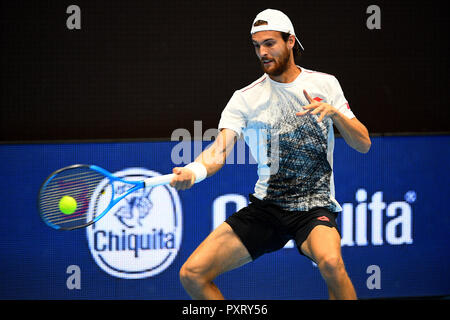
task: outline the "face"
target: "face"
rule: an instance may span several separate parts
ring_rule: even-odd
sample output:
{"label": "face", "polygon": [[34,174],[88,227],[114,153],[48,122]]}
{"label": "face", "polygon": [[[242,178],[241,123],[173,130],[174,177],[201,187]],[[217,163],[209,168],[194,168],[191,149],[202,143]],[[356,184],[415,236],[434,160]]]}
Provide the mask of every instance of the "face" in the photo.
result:
{"label": "face", "polygon": [[288,67],[292,52],[293,42],[293,36],[290,37],[286,43],[281,36],[281,33],[277,31],[261,31],[253,34],[252,36],[252,40],[255,50],[257,56],[260,61],[263,71],[269,75],[274,76],[280,76]]}

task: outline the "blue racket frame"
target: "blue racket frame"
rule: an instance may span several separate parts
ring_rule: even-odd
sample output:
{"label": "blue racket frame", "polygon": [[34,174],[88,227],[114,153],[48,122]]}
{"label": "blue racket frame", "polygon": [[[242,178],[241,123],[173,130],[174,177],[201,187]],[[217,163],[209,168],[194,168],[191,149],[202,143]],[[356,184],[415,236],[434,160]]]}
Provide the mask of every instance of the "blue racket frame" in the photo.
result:
{"label": "blue racket frame", "polygon": [[[73,168],[82,167],[87,167],[109,179],[112,189],[110,202],[107,207],[103,210],[101,214],[97,216],[89,222],[83,225],[67,228],[63,228],[48,221],[41,216],[41,217],[48,226],[58,230],[72,230],[89,226],[103,217],[110,209],[124,198],[135,191],[149,187],[156,187],[156,186],[169,184],[171,180],[176,174],[168,174],[160,176],[151,177],[141,181],[131,181],[118,178],[108,171],[98,166],[94,165],[77,164],[57,170],[48,177],[39,190],[44,190],[49,182],[62,171]],[[117,181],[128,184],[135,185],[116,198],[114,198],[115,193],[114,190],[115,184],[113,183]],[[39,191],[38,204],[39,209],[39,201],[40,193]]]}
{"label": "blue racket frame", "polygon": [[[104,210],[101,214],[94,218],[88,225],[92,224],[100,219],[115,205],[124,198],[130,194],[140,189],[145,188],[145,184],[144,181],[131,181],[122,179],[115,176],[106,170],[102,168],[95,165],[88,166],[93,170],[94,170],[106,176],[110,181],[112,188],[111,198],[108,206]],[[134,185],[134,186],[118,197],[114,198],[115,193],[114,190],[114,181],[120,181],[120,182]]]}
{"label": "blue racket frame", "polygon": [[[110,180],[111,188],[112,186],[111,198],[107,208],[104,209],[101,214],[97,216],[91,221],[89,223],[71,228],[62,228],[61,226],[53,224],[46,219],[42,219],[48,226],[54,229],[59,230],[71,230],[86,227],[96,222],[100,219],[115,205],[124,198],[130,194],[140,189],[145,188],[145,181],[131,181],[122,179],[117,177],[113,175],[108,171],[102,168],[95,165],[89,165],[77,164],[57,170],[44,182],[40,189],[44,189],[61,171],[71,168],[82,167],[88,167],[93,170],[98,172],[103,175]],[[118,197],[114,198],[115,193],[114,190],[114,181],[119,181],[123,183],[134,185],[134,186]],[[39,208],[39,202],[38,205]]]}

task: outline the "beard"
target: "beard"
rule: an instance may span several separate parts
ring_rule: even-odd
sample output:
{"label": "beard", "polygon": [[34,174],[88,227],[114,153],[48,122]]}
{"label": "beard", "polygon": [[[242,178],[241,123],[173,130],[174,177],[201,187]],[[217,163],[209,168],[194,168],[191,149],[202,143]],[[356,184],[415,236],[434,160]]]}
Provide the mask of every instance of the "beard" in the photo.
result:
{"label": "beard", "polygon": [[260,60],[260,64],[263,71],[264,72],[271,76],[279,76],[284,72],[287,70],[289,61],[290,59],[291,52],[286,48],[286,50],[276,59],[272,58],[273,60],[273,66],[269,67],[269,68],[265,66],[262,60],[261,58]]}

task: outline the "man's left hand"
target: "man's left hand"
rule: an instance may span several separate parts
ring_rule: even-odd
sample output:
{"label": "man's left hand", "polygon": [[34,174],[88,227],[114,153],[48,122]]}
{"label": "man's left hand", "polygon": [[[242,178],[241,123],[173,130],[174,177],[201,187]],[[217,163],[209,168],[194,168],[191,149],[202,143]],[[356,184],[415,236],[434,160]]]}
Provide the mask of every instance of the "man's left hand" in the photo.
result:
{"label": "man's left hand", "polygon": [[332,106],[326,103],[319,102],[312,99],[309,95],[306,90],[303,90],[303,92],[310,104],[303,107],[306,111],[301,111],[296,113],[297,116],[302,116],[308,114],[308,113],[313,114],[319,114],[320,112],[320,115],[318,119],[319,122],[327,118],[333,118],[334,115],[338,113],[338,110]]}

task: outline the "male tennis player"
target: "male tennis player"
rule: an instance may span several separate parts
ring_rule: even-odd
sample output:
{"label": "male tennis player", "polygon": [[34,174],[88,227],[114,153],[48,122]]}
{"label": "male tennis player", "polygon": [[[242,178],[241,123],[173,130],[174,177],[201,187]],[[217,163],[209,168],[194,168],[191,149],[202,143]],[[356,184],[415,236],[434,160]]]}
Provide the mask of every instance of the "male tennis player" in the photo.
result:
{"label": "male tennis player", "polygon": [[[196,182],[216,173],[223,165],[237,138],[243,135],[253,155],[258,161],[258,180],[248,206],[233,214],[207,237],[185,262],[180,271],[181,282],[188,294],[194,299],[224,299],[213,280],[219,275],[256,259],[261,255],[281,249],[290,239],[294,239],[300,254],[307,256],[316,263],[327,286],[330,299],[356,299],[356,293],[344,266],[340,245],[340,236],[335,220],[338,212],[342,209],[334,197],[333,162],[334,135],[333,123],[349,146],[362,153],[367,153],[371,145],[368,130],[352,113],[337,80],[334,76],[309,70],[294,64],[295,47],[301,46],[290,20],[285,14],[277,10],[267,9],[257,15],[252,25],[251,36],[256,53],[265,74],[248,86],[234,93],[221,115],[218,137],[211,146],[200,154],[195,161],[182,168],[178,167],[172,170],[177,175],[170,184],[177,189],[188,189]],[[254,139],[257,134],[264,139]],[[260,158],[261,152],[267,156]]]}

